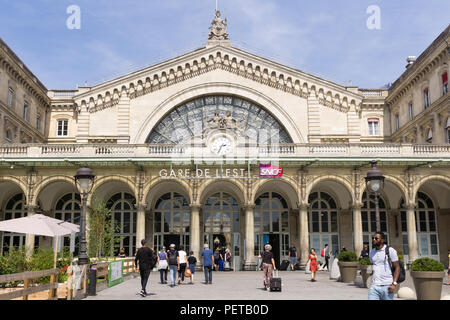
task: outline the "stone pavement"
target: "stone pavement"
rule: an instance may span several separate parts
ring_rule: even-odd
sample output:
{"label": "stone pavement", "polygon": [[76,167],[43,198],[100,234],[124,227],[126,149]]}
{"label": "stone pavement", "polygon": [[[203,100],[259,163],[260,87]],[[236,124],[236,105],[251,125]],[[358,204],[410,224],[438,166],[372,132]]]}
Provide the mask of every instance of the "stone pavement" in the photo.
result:
{"label": "stone pavement", "polygon": [[[144,299],[155,300],[264,300],[268,299],[281,300],[367,300],[368,289],[359,287],[352,283],[344,283],[329,279],[329,272],[325,271],[318,272],[317,282],[310,282],[310,275],[302,271],[280,271],[279,275],[282,279],[282,292],[268,292],[263,289],[263,272],[213,272],[213,285],[205,285],[203,272],[196,272],[195,284],[178,285],[172,289],[169,285],[159,284],[159,272],[152,272],[147,286],[147,292],[151,294],[144,298],[139,295],[140,287],[140,278],[138,277],[124,282],[111,288],[98,292],[96,296],[89,296],[85,300],[140,300]],[[401,287],[408,287],[414,290],[414,286],[407,270],[407,278]],[[450,295],[450,285],[443,285],[442,296]],[[362,283],[361,276],[357,276],[357,283]],[[448,282],[447,274],[443,281]]]}

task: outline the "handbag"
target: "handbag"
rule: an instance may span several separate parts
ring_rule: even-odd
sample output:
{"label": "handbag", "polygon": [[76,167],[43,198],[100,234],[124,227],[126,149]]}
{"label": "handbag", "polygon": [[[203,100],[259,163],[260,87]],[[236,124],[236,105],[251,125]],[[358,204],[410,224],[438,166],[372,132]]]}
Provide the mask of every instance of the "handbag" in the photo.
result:
{"label": "handbag", "polygon": [[190,278],[192,275],[191,270],[188,268],[187,268],[184,273],[184,276],[188,278]]}

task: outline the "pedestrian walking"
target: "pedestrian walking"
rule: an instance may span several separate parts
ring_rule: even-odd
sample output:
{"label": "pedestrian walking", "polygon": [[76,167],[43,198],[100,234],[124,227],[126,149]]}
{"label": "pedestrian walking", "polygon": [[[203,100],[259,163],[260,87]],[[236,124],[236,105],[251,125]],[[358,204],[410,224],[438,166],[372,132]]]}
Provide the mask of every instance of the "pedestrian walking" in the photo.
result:
{"label": "pedestrian walking", "polygon": [[[373,274],[372,283],[369,291],[368,298],[370,300],[394,300],[394,292],[398,284],[397,282],[400,274],[400,268],[399,261],[396,250],[391,247],[387,248],[385,241],[385,236],[383,232],[377,231],[372,237],[373,248],[368,255],[373,266]],[[387,254],[388,254],[393,266],[395,270],[393,274],[392,272]]]}
{"label": "pedestrian walking", "polygon": [[314,248],[311,248],[310,251],[307,262],[310,261],[311,280],[311,282],[316,282],[316,278],[315,280],[317,269],[318,269],[317,264],[317,255]]}
{"label": "pedestrian walking", "polygon": [[360,259],[365,259],[363,258],[369,257],[369,249],[368,245],[364,245],[364,246],[360,254],[359,260]]}
{"label": "pedestrian walking", "polygon": [[223,259],[221,254],[220,251],[219,247],[217,247],[214,253],[214,259],[215,271],[218,271],[220,266],[220,261],[224,260]]}
{"label": "pedestrian walking", "polygon": [[164,246],[160,252],[159,251],[158,258],[158,269],[160,273],[160,276],[161,284],[167,284],[168,265],[166,249]]}
{"label": "pedestrian walking", "polygon": [[180,284],[184,285],[185,272],[187,265],[187,254],[184,250],[184,246],[180,246],[180,248],[178,252],[179,258],[178,280],[178,284]]}
{"label": "pedestrian walking", "polygon": [[205,284],[212,284],[212,270],[214,263],[214,256],[212,250],[209,249],[209,245],[208,244],[204,244],[204,249],[202,252],[203,262],[205,277]]}
{"label": "pedestrian walking", "polygon": [[171,288],[175,287],[175,283],[177,278],[177,270],[179,270],[179,255],[178,251],[175,250],[175,244],[171,244],[169,247],[169,251],[167,253],[169,267],[171,284],[170,285]]}
{"label": "pedestrian walking", "polygon": [[271,244],[266,244],[264,248],[265,248],[265,251],[261,253],[262,262],[262,266],[264,275],[264,281],[263,283],[266,290],[269,291],[270,287],[270,280],[272,279],[273,275],[273,270],[276,270],[275,262],[273,257],[273,253],[271,252],[272,248]]}
{"label": "pedestrian walking", "polygon": [[325,259],[325,263],[322,268],[322,270],[325,269],[326,266],[327,270],[328,272],[330,268],[329,263],[330,255],[330,251],[328,245],[329,244],[325,244],[324,248],[321,253],[322,257],[326,258]]}
{"label": "pedestrian walking", "polygon": [[[295,266],[298,262],[297,250],[295,244],[296,243],[292,243],[290,248],[289,249],[289,257],[291,269],[291,271],[293,271],[295,270]],[[279,268],[282,270],[284,269]]]}
{"label": "pedestrian walking", "polygon": [[188,263],[188,267],[191,272],[190,283],[193,284],[194,282],[194,276],[196,268],[197,259],[195,258],[194,253],[193,251],[190,251],[188,259],[187,258]]}
{"label": "pedestrian walking", "polygon": [[137,251],[135,259],[135,265],[136,269],[140,272],[141,280],[141,285],[142,288],[139,294],[143,297],[147,296],[146,288],[148,280],[150,273],[154,266],[154,260],[153,253],[150,248],[147,247],[147,242],[144,238],[141,242],[142,247]]}

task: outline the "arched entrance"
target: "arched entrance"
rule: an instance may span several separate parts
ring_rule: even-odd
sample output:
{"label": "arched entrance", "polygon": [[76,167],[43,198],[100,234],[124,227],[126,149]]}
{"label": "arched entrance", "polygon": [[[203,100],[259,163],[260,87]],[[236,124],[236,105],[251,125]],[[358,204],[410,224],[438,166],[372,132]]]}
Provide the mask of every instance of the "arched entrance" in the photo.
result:
{"label": "arched entrance", "polygon": [[376,214],[375,195],[368,195],[365,191],[362,198],[363,202],[363,206],[361,209],[362,229],[363,233],[363,244],[369,246],[369,249],[372,249],[372,241],[371,236],[377,231],[382,231],[385,235],[385,242],[391,245],[389,241],[388,223],[387,212],[386,204],[382,196],[378,200],[379,204],[380,224],[381,230],[376,230]]}
{"label": "arched entrance", "polygon": [[255,243],[255,255],[258,256],[263,250],[265,244],[270,243],[272,247],[275,263],[278,269],[281,260],[287,259],[290,240],[289,237],[289,208],[286,200],[279,194],[275,192],[265,192],[258,197],[255,202],[254,217]]}

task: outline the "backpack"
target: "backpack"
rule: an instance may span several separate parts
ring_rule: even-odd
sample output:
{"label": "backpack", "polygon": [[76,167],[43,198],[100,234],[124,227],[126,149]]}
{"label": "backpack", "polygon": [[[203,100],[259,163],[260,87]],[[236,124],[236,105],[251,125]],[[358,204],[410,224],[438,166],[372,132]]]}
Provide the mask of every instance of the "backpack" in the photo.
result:
{"label": "backpack", "polygon": [[217,261],[220,259],[220,254],[217,250],[214,254],[214,260]]}
{"label": "backpack", "polygon": [[168,256],[169,264],[171,265],[175,265],[177,264],[177,260],[176,251],[173,251],[173,252],[169,250],[168,252]]}
{"label": "backpack", "polygon": [[324,248],[321,252],[321,256],[324,257]]}
{"label": "backpack", "polygon": [[152,251],[152,263],[151,268],[153,268],[157,263],[157,259],[158,257],[155,252]]}
{"label": "backpack", "polygon": [[[405,276],[406,272],[403,263],[399,260],[400,273],[397,282],[399,283],[403,282],[405,280]],[[394,276],[395,269],[390,258],[389,251],[389,247],[390,246],[386,245],[385,254],[387,256],[388,260],[391,270],[392,275]]]}

